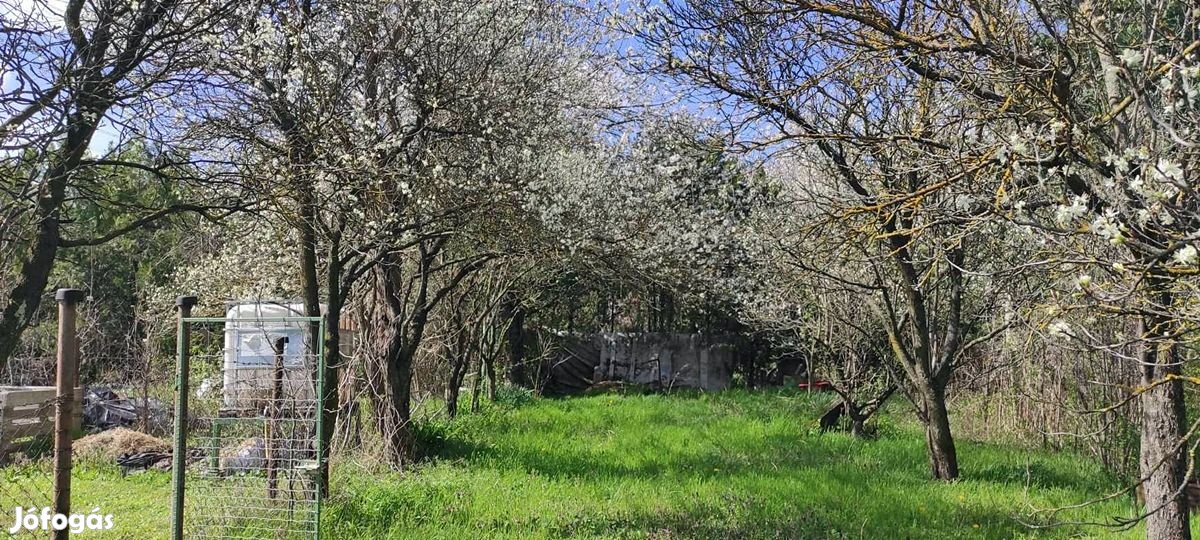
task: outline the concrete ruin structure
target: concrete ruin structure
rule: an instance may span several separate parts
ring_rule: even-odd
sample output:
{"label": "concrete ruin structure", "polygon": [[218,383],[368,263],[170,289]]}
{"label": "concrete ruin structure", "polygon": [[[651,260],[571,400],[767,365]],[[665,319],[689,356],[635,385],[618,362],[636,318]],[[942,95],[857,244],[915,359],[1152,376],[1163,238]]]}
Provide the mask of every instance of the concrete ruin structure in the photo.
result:
{"label": "concrete ruin structure", "polygon": [[725,337],[693,334],[654,333],[599,333],[587,335],[558,335],[558,346],[552,356],[546,389],[551,393],[569,393],[582,390],[601,382],[620,382],[644,385],[659,389],[691,388],[709,391],[723,390],[731,385],[737,350]]}

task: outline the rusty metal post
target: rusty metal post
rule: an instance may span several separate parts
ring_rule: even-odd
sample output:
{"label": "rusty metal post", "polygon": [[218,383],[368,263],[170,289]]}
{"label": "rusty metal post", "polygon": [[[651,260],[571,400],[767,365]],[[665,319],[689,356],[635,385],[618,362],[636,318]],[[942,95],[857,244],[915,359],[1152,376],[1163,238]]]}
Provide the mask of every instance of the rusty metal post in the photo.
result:
{"label": "rusty metal post", "polygon": [[[57,370],[56,377],[57,391],[54,440],[54,474],[53,485],[55,514],[70,515],[72,452],[72,442],[74,424],[75,390],[78,374],[79,351],[76,332],[77,304],[83,299],[84,293],[80,289],[63,289],[57,290],[56,297],[59,307],[57,343]],[[65,540],[69,534],[69,527],[53,532],[54,540]]]}
{"label": "rusty metal post", "polygon": [[189,388],[190,350],[190,325],[184,320],[191,316],[192,309],[199,300],[194,296],[179,296],[176,302],[178,313],[176,402],[174,443],[172,468],[173,482],[172,521],[172,540],[183,540],[184,497],[187,444],[187,419]]}

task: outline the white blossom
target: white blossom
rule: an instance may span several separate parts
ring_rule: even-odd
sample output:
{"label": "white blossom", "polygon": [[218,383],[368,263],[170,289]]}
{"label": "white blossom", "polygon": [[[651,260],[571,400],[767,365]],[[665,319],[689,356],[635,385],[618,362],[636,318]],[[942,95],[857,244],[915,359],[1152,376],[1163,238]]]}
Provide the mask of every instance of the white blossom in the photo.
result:
{"label": "white blossom", "polygon": [[1127,66],[1133,68],[1139,67],[1142,63],[1143,59],[1143,54],[1137,50],[1131,49],[1125,49],[1120,56],[1120,60]]}
{"label": "white blossom", "polygon": [[1056,320],[1049,324],[1046,331],[1053,337],[1058,338],[1069,338],[1071,335],[1071,327],[1069,323],[1061,320]]}
{"label": "white blossom", "polygon": [[1084,215],[1087,211],[1088,197],[1085,193],[1074,197],[1069,205],[1058,205],[1055,214],[1055,219],[1058,224],[1062,226],[1068,225],[1074,222]]}
{"label": "white blossom", "polygon": [[1197,248],[1191,245],[1186,245],[1175,251],[1172,257],[1173,262],[1182,266],[1196,266],[1200,255],[1198,252]]}
{"label": "white blossom", "polygon": [[1091,224],[1091,230],[1096,234],[1106,239],[1113,245],[1122,245],[1127,239],[1124,233],[1124,228],[1117,219],[1117,215],[1115,210],[1109,209],[1102,215],[1095,218]]}

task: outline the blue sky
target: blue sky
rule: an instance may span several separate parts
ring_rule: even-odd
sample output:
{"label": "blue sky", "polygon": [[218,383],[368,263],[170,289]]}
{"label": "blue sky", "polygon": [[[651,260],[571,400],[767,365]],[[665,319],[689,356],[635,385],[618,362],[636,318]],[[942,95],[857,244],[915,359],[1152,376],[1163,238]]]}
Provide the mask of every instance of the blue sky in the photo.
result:
{"label": "blue sky", "polygon": [[[695,94],[687,92],[674,81],[661,77],[652,77],[647,80],[654,88],[638,88],[629,95],[641,99],[644,105],[652,107],[666,106],[677,111],[683,111],[695,117],[717,120],[734,112],[729,103],[720,103],[699,97]],[[36,14],[55,26],[62,27],[62,13],[68,0],[0,0],[0,10],[6,18],[15,15]],[[114,144],[120,141],[120,132],[110,119],[104,119],[89,146],[93,154],[103,154]],[[617,13],[628,14],[638,9],[637,3],[626,0],[586,0],[594,9],[593,14],[604,14],[609,9],[614,9]],[[603,45],[608,53],[640,53],[641,43],[631,38],[619,38]],[[11,74],[6,72],[0,75],[0,90],[11,91],[14,86]],[[121,110],[110,110],[107,118],[120,118]],[[50,81],[43,81],[47,87]],[[11,14],[14,9],[17,13]]]}
{"label": "blue sky", "polygon": [[[6,19],[13,17],[20,17],[31,14],[43,18],[53,24],[61,27],[62,21],[62,14],[66,4],[66,0],[0,0],[0,16]],[[112,123],[107,120],[103,120],[89,147],[93,154],[101,155],[119,139],[119,133]],[[15,85],[14,75],[5,69],[0,75],[0,92],[8,93],[14,89]],[[50,81],[41,81],[48,86]]]}

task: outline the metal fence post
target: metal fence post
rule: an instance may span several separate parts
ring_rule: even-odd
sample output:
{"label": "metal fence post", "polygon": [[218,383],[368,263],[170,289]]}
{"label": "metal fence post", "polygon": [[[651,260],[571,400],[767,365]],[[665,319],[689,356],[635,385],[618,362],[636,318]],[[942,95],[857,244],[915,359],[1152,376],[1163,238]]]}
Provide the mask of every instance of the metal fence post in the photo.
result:
{"label": "metal fence post", "polygon": [[[59,308],[57,343],[57,370],[56,377],[57,391],[54,440],[54,474],[53,485],[55,514],[70,515],[72,453],[75,401],[75,388],[77,383],[79,354],[76,331],[77,304],[84,298],[83,290],[62,288],[57,291],[56,298]],[[69,527],[53,532],[54,540],[65,540],[69,534]]]}
{"label": "metal fence post", "polygon": [[[325,431],[324,424],[326,420],[323,405],[325,401],[326,369],[325,340],[321,339],[315,344],[317,348],[317,362],[316,403],[317,410],[316,419],[316,458],[317,462],[315,483],[316,487],[314,495],[316,515],[316,527],[314,531],[314,540],[321,540],[321,533],[320,524],[323,500],[328,487],[329,475],[329,468],[327,452],[325,447],[326,441],[322,435]],[[318,322],[321,336],[325,335],[326,329],[326,319],[322,317]],[[334,332],[339,330],[335,327]]]}
{"label": "metal fence post", "polygon": [[174,445],[172,466],[173,484],[172,519],[172,540],[183,540],[184,499],[185,477],[187,447],[186,442],[189,387],[190,351],[190,328],[185,319],[191,316],[192,307],[197,304],[198,298],[194,296],[179,296],[176,302],[178,314],[177,355],[176,406],[174,424]]}

